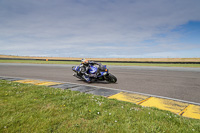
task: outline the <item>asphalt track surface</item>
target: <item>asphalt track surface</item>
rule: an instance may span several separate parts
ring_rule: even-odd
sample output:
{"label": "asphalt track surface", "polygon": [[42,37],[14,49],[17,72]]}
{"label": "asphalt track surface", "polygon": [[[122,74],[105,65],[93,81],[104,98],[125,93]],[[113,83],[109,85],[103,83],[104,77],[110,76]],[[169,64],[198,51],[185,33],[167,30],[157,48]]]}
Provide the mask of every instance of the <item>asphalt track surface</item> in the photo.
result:
{"label": "asphalt track surface", "polygon": [[[108,66],[110,73],[114,74],[118,78],[118,82],[114,84],[110,84],[105,82],[90,83],[89,85],[96,86],[112,88],[129,91],[142,93],[172,98],[193,102],[200,103],[200,68],[188,68],[166,67],[147,67],[125,66]],[[0,63],[0,76],[15,77],[35,79],[51,80],[55,81],[68,82],[88,85],[88,84],[72,76],[73,72],[71,69],[72,65],[66,65],[44,64],[28,64],[6,63]]]}

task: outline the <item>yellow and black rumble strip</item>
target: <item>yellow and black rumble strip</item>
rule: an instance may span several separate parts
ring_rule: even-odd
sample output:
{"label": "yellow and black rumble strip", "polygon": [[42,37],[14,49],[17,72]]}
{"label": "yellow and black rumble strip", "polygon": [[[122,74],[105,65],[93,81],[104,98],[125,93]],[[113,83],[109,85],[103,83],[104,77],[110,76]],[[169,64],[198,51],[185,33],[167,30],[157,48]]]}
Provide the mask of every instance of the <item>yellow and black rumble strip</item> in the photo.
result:
{"label": "yellow and black rumble strip", "polygon": [[72,90],[73,91],[79,91],[85,93],[89,93],[91,94],[104,96],[109,98],[110,99],[116,99],[121,101],[125,101],[129,102],[143,106],[150,107],[154,107],[162,110],[166,110],[182,116],[196,119],[200,119],[200,104],[198,103],[193,103],[174,99],[157,97],[155,96],[148,96],[148,95],[126,92],[122,90],[118,90],[114,89],[104,88],[93,86],[89,86],[76,84],[70,83],[64,83],[48,81],[29,79],[16,78],[6,77],[0,77],[1,80],[7,80],[15,82],[30,84],[39,85],[43,85],[55,88],[68,89]]}

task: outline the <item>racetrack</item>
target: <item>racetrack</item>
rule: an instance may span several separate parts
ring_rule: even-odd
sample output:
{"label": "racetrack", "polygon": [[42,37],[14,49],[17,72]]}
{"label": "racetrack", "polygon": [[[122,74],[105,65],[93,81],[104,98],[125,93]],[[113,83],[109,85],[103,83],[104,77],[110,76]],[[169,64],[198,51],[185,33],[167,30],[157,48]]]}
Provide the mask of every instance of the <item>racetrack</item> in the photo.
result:
{"label": "racetrack", "polygon": [[[118,78],[118,82],[115,84],[108,84],[104,82],[94,83],[89,84],[91,85],[105,87],[125,90],[130,91],[143,93],[173,98],[183,100],[200,103],[200,68],[181,68],[159,67],[138,67],[130,66],[132,67],[120,66],[108,66],[109,70],[113,74]],[[72,76],[73,72],[71,69],[72,65],[55,65],[49,64],[51,65],[45,64],[26,64],[4,63],[0,63],[0,76],[19,77],[24,78],[39,79],[60,81],[76,83],[81,84],[88,84]]]}

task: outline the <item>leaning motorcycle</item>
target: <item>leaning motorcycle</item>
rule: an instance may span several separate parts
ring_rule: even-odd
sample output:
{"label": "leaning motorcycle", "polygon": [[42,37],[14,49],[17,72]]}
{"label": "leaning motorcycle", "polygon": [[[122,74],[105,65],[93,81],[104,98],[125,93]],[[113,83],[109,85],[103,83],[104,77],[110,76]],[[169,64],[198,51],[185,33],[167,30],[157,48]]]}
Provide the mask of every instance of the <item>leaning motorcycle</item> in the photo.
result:
{"label": "leaning motorcycle", "polygon": [[[97,77],[95,78],[91,78],[88,80],[95,81],[106,81],[110,83],[116,83],[117,81],[117,79],[113,74],[109,73],[109,71],[106,66],[107,65],[102,65],[98,67],[94,65],[93,65],[91,66],[90,66],[88,70],[88,74],[97,74]],[[82,76],[81,72],[79,71],[82,71],[81,66],[73,66],[72,69],[75,73],[73,76],[75,76],[75,77],[80,79],[85,80]]]}

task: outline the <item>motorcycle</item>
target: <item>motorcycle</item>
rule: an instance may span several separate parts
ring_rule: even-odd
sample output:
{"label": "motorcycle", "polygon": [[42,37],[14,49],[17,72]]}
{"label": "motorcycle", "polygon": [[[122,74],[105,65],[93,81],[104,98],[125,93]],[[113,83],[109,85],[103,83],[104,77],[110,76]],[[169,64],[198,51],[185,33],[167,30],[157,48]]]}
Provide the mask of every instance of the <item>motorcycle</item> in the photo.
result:
{"label": "motorcycle", "polygon": [[116,83],[117,81],[117,79],[113,74],[109,73],[109,71],[106,66],[107,65],[102,65],[98,67],[94,65],[91,65],[88,70],[88,74],[94,74],[98,75],[94,78],[95,77],[84,77],[83,79],[83,74],[81,72],[84,68],[79,65],[80,66],[74,66],[73,65],[72,70],[76,73],[72,75],[82,80],[86,80],[87,82],[102,81],[106,81],[110,83]]}

